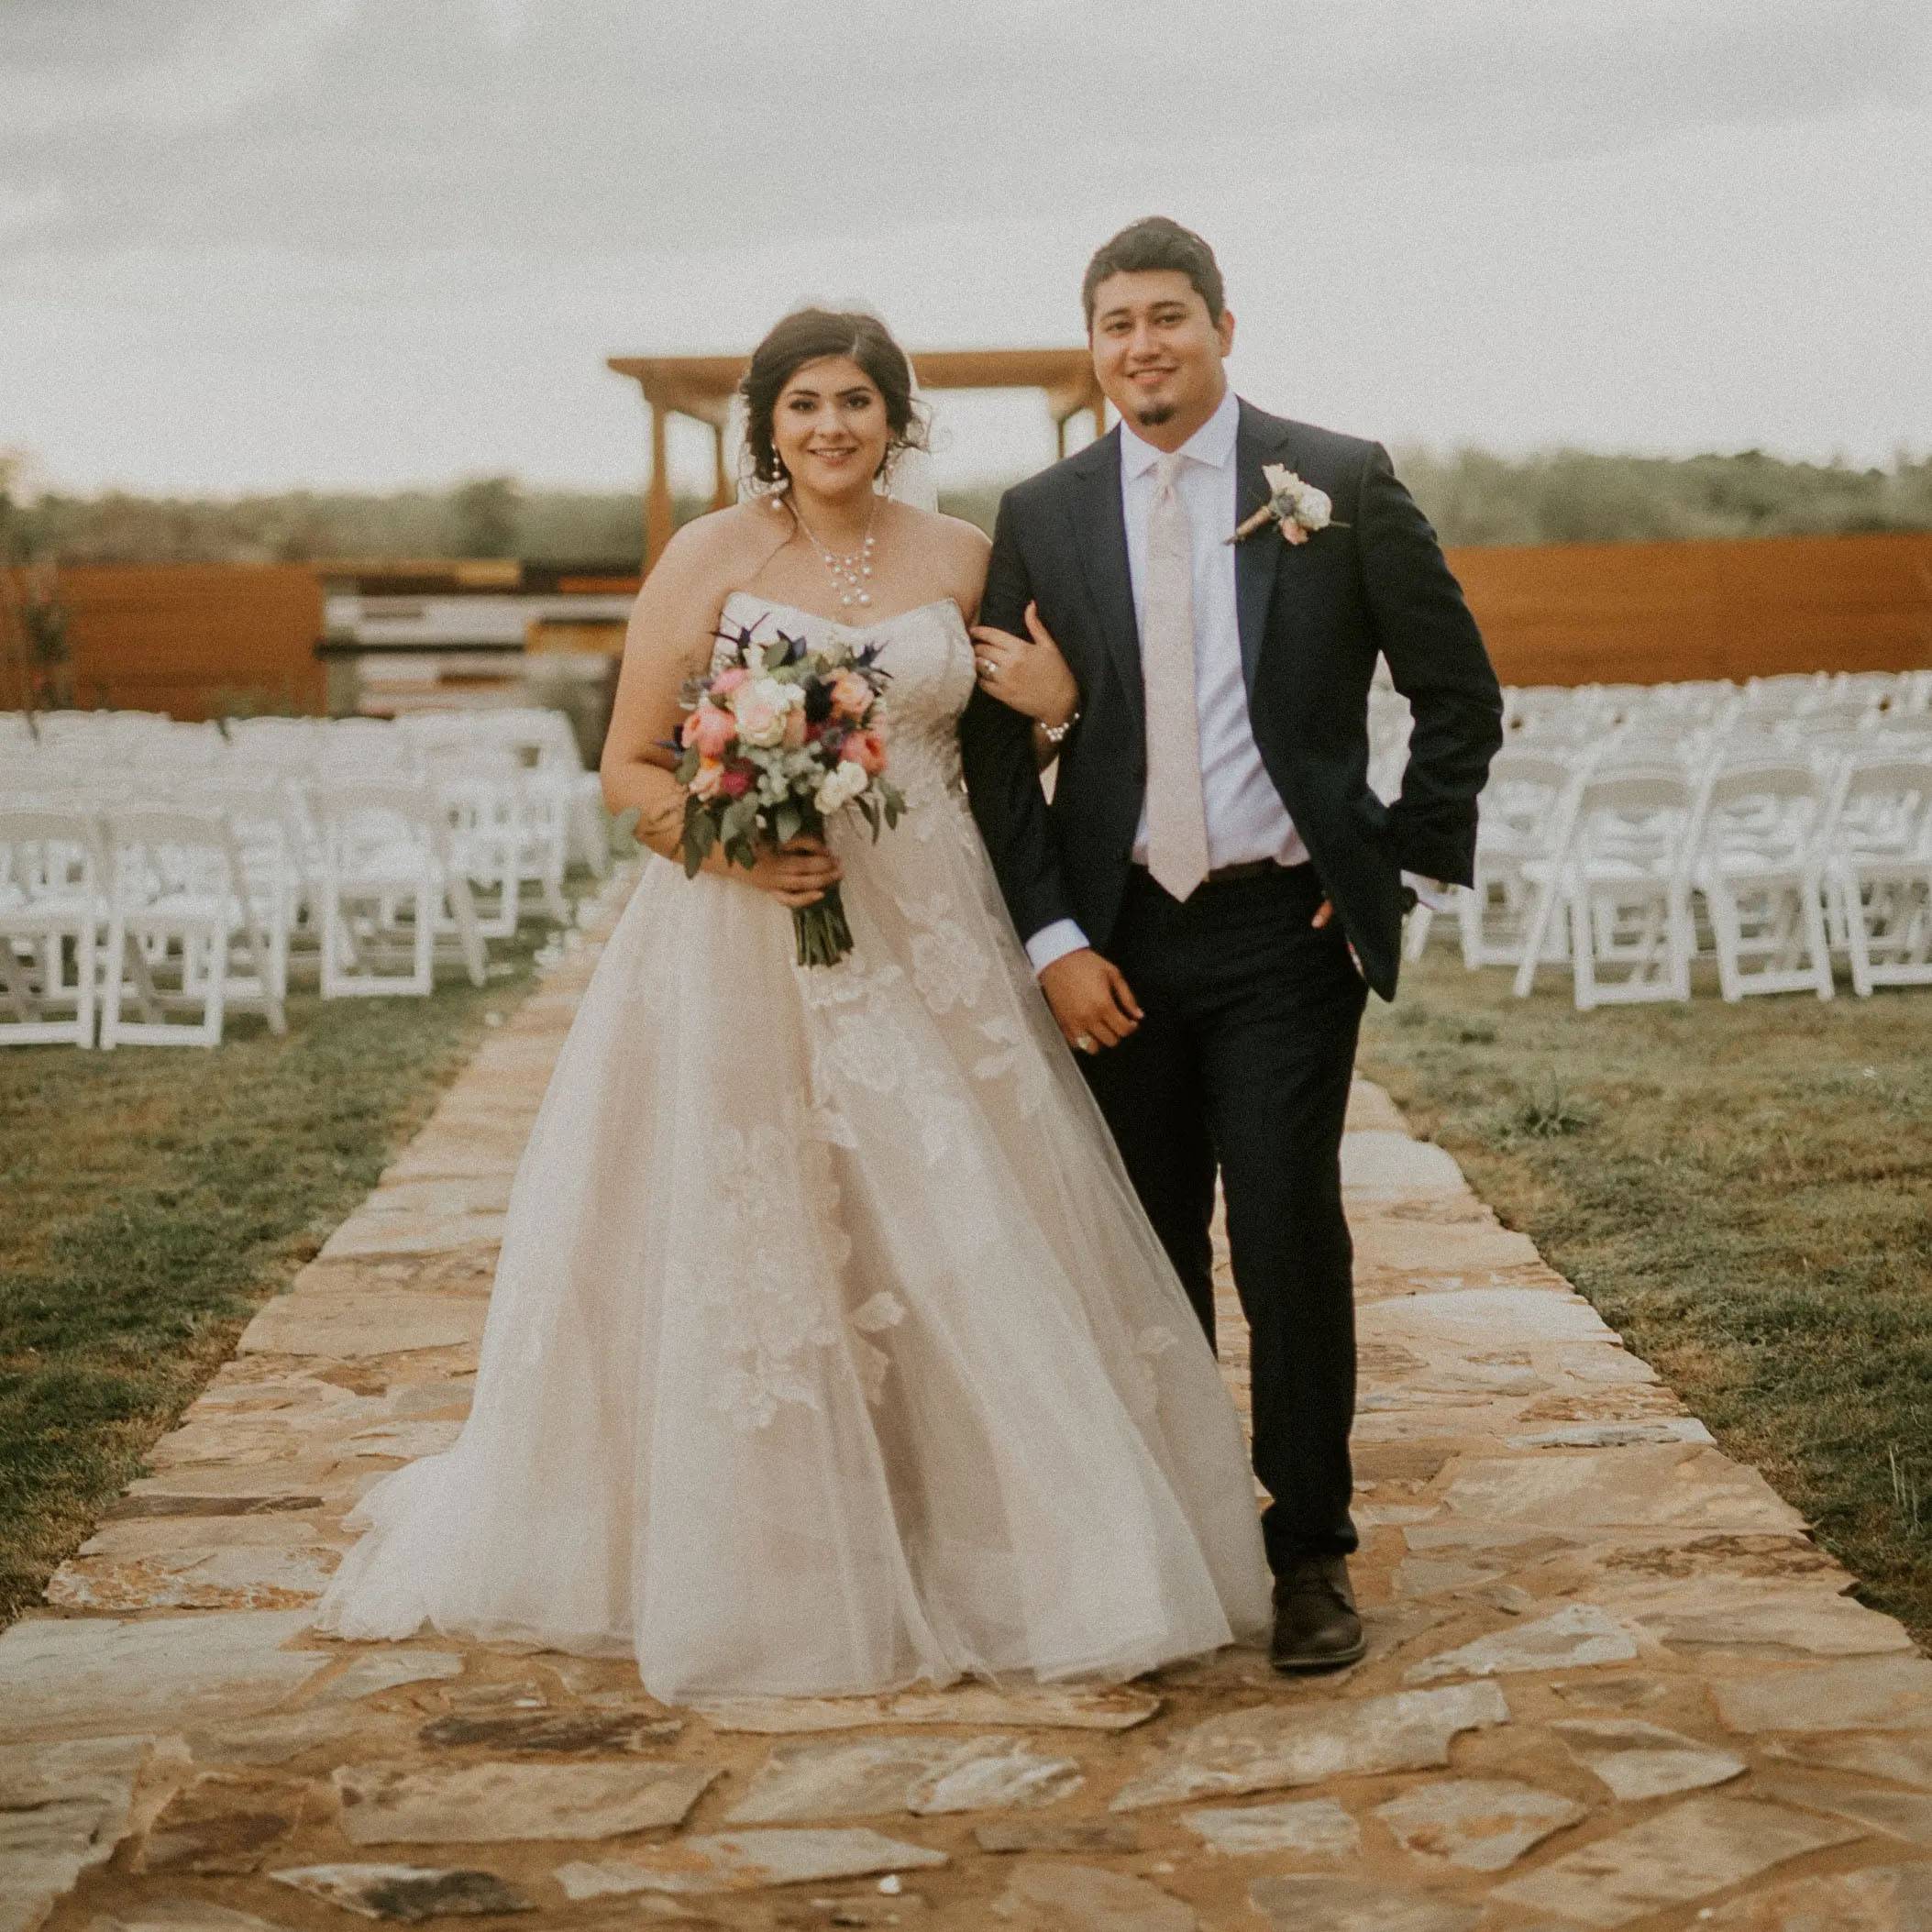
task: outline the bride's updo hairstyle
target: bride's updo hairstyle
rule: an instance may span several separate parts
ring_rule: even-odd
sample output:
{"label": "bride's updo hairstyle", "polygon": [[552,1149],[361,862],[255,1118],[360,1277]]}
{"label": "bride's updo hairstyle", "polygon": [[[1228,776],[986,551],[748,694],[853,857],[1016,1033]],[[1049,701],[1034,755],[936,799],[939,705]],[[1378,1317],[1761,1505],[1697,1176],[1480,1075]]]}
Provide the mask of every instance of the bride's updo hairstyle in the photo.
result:
{"label": "bride's updo hairstyle", "polygon": [[926,426],[922,407],[913,401],[911,363],[882,322],[869,314],[804,308],[784,317],[756,348],[740,387],[746,416],[745,437],[755,479],[766,487],[779,484],[787,474],[774,447],[773,424],[777,402],[796,370],[809,363],[829,358],[848,357],[863,370],[880,392],[888,417],[889,442],[881,474],[904,448],[926,448]]}

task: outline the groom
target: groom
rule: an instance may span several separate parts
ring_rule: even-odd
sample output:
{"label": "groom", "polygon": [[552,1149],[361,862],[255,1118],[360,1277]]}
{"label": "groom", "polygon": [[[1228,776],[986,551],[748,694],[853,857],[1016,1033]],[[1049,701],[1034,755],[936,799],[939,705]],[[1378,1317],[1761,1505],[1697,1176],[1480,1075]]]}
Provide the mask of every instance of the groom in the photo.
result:
{"label": "groom", "polygon": [[[1210,1220],[1220,1174],[1235,1285],[1251,1330],[1254,1467],[1272,1500],[1262,1523],[1275,1582],[1273,1662],[1284,1671],[1325,1670],[1355,1661],[1364,1647],[1344,1559],[1355,1549],[1349,1451],[1355,1379],[1351,1240],[1341,1204],[1339,1149],[1366,990],[1393,997],[1408,881],[1471,881],[1478,793],[1500,739],[1501,697],[1479,635],[1430,529],[1377,445],[1267,414],[1231,394],[1222,368],[1235,328],[1211,248],[1194,233],[1157,216],[1132,224],[1094,255],[1082,288],[1095,372],[1121,425],[1002,499],[980,615],[982,624],[1024,636],[1031,615],[1057,644],[1079,684],[1078,710],[1054,728],[1060,755],[1052,803],[1042,794],[1029,720],[992,699],[985,670],[961,726],[968,793],[1008,905],[1058,1023],[1076,1048],[1144,1207],[1213,1341]],[[1386,809],[1367,788],[1369,688],[1380,656],[1415,713],[1400,799]],[[1331,500],[1330,522],[1307,500],[1302,518],[1226,541],[1271,495],[1263,465],[1284,465]]]}

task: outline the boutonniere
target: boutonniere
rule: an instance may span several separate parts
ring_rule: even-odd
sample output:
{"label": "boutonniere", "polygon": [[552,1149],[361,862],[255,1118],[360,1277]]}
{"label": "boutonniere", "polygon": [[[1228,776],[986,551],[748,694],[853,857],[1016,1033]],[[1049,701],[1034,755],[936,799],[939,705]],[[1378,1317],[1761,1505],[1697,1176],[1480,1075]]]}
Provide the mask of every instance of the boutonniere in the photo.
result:
{"label": "boutonniere", "polygon": [[[1330,497],[1283,464],[1265,464],[1263,470],[1270,493],[1268,500],[1242,523],[1226,541],[1231,544],[1242,541],[1272,521],[1278,525],[1284,540],[1292,545],[1305,544],[1311,534],[1326,528],[1332,524]],[[1349,527],[1337,523],[1334,527]]]}

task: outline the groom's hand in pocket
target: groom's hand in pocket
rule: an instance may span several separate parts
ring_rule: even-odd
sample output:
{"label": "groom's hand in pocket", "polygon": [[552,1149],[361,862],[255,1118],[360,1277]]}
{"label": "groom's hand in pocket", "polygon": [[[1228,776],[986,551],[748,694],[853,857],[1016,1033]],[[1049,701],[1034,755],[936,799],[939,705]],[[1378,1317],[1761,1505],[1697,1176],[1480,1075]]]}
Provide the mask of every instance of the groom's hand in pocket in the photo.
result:
{"label": "groom's hand in pocket", "polygon": [[[1330,900],[1324,897],[1309,922],[1316,930],[1325,929],[1332,921],[1334,910]],[[1365,981],[1367,976],[1353,944],[1346,941],[1350,960],[1357,975]]]}
{"label": "groom's hand in pocket", "polygon": [[1039,974],[1039,981],[1055,1020],[1067,1041],[1079,1051],[1095,1052],[1118,1044],[1135,1030],[1143,1016],[1128,982],[1118,967],[1091,948],[1079,948],[1054,960]]}

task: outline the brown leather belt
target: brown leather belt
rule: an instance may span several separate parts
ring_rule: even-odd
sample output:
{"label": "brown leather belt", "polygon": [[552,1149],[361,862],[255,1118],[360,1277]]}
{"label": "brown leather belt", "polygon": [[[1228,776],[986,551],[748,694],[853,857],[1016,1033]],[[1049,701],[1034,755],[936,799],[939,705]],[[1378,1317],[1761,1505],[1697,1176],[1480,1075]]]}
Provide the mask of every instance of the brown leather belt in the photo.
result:
{"label": "brown leather belt", "polygon": [[[1205,884],[1224,884],[1272,875],[1295,874],[1306,869],[1305,866],[1284,867],[1272,858],[1235,863],[1212,869],[1207,876]],[[1132,863],[1135,870],[1151,877],[1145,865],[1136,861]]]}

